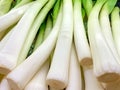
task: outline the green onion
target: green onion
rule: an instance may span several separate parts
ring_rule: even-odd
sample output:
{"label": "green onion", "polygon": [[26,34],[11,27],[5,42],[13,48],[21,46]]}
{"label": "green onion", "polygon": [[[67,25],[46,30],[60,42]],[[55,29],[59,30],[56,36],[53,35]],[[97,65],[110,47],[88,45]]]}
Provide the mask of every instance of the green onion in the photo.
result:
{"label": "green onion", "polygon": [[[104,90],[104,89],[101,85],[100,83],[95,76],[92,68],[90,67],[88,68],[83,68],[85,81],[85,90]],[[106,89],[105,88],[105,90],[106,90]]]}

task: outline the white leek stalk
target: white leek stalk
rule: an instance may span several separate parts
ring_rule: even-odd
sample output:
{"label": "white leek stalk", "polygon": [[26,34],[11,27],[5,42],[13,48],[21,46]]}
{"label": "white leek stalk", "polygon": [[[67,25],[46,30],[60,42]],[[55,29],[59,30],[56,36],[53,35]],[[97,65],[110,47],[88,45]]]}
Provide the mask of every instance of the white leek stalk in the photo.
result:
{"label": "white leek stalk", "polygon": [[120,10],[118,7],[115,7],[112,12],[111,17],[112,30],[113,34],[114,41],[119,54],[120,56],[120,18],[119,14]]}
{"label": "white leek stalk", "polygon": [[111,25],[109,24],[111,24],[109,19],[109,15],[113,9],[117,1],[118,0],[109,0],[108,2],[107,0],[107,4],[106,2],[102,9],[100,13],[100,23],[101,29],[106,40],[107,44],[109,47],[115,59],[119,61],[120,59],[120,57],[116,48],[115,45],[112,34],[111,29]]}
{"label": "white leek stalk", "polygon": [[67,86],[68,82],[69,69],[70,57],[72,43],[73,35],[73,11],[72,0],[63,0],[63,18],[60,32],[58,38],[54,53],[53,58],[52,60],[50,69],[47,76],[47,84],[52,87],[56,89],[63,89]]}
{"label": "white leek stalk", "polygon": [[44,5],[47,1],[48,0],[41,0],[43,1],[38,1],[34,2],[34,3],[28,10],[24,15],[16,26],[16,27],[12,29],[14,30],[11,35],[7,41],[5,45],[0,52],[0,73],[5,74],[7,74],[16,67],[17,63],[18,57],[23,46],[27,35],[33,22],[40,10]]}
{"label": "white leek stalk", "polygon": [[82,90],[82,84],[81,71],[80,66],[76,52],[74,45],[72,47],[71,54],[70,63],[69,76],[69,82],[67,88],[66,86],[66,90]]}
{"label": "white leek stalk", "polygon": [[79,61],[82,66],[88,66],[92,65],[91,53],[90,50],[87,39],[84,25],[82,15],[82,13],[81,0],[74,0],[74,37],[76,49]]}
{"label": "white leek stalk", "polygon": [[[46,78],[49,68],[50,59],[49,61],[48,59],[46,63],[45,61],[45,63],[40,69],[30,82],[28,84],[24,90],[48,90],[48,85],[46,83]],[[41,40],[40,41],[42,40],[42,42],[45,38],[46,39],[50,32],[52,28],[52,21],[50,16],[48,16],[46,25],[45,34],[43,33],[39,33],[44,35],[44,38],[43,40],[43,37],[40,37]],[[42,43],[41,41],[39,45]]]}
{"label": "white leek stalk", "polygon": [[88,19],[88,33],[90,44],[93,60],[93,67],[95,76],[97,77],[99,81],[104,82],[111,82],[117,80],[119,78],[120,70],[120,60],[117,58],[116,58],[111,49],[105,38],[104,34],[103,34],[99,23],[98,16],[99,18],[99,13],[103,5],[106,1],[107,0],[97,0],[96,4],[95,5],[92,10]]}
{"label": "white leek stalk", "polygon": [[55,2],[55,0],[51,0],[49,1],[47,0],[48,2],[41,10],[37,17],[36,18],[30,30],[30,33],[28,35],[26,40],[25,41],[25,45],[24,43],[23,49],[20,54],[18,61],[18,64],[24,61],[24,60],[27,56],[28,53],[33,41],[34,41],[34,40],[39,28],[47,15],[50,10],[54,4]]}
{"label": "white leek stalk", "polygon": [[46,83],[46,78],[49,68],[49,61],[47,61],[47,63],[46,61],[44,65],[43,63],[43,65],[37,73],[33,78],[28,84],[25,88],[24,90],[48,90],[48,85]]}
{"label": "white leek stalk", "polygon": [[0,86],[0,90],[11,90],[11,89],[6,78],[5,78],[1,81]]}
{"label": "white leek stalk", "polygon": [[0,32],[4,30],[5,30],[11,26],[15,24],[20,20],[23,15],[31,5],[32,4],[27,4],[23,6],[16,9],[12,10],[6,14],[0,17]]}
{"label": "white leek stalk", "polygon": [[84,74],[85,86],[85,90],[104,90],[101,85],[100,82],[99,83],[93,72],[93,69],[91,68],[84,68]]}
{"label": "white leek stalk", "polygon": [[[32,78],[41,67],[46,61],[50,54],[54,48],[56,43],[57,37],[60,29],[62,18],[62,11],[61,11],[58,16],[56,23],[53,28],[51,32],[47,38],[33,53],[22,63],[11,72],[8,74],[7,79],[11,87],[16,90],[23,90],[23,89]],[[30,68],[31,67],[33,68]]]}

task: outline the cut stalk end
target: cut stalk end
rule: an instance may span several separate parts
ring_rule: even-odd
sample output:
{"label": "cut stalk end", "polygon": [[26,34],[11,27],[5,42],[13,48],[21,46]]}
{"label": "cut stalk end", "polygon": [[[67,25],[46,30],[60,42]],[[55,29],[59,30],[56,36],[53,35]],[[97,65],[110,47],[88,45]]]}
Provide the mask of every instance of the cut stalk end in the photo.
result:
{"label": "cut stalk end", "polygon": [[92,65],[93,63],[91,58],[87,57],[83,59],[82,59],[80,63],[83,67],[86,66],[87,67]]}
{"label": "cut stalk end", "polygon": [[48,81],[47,79],[47,84],[53,88],[58,89],[63,89],[67,86],[66,85],[64,82],[57,80],[49,79]]}
{"label": "cut stalk end", "polygon": [[119,79],[119,74],[115,73],[106,73],[98,77],[98,80],[105,83],[109,83],[115,81]]}

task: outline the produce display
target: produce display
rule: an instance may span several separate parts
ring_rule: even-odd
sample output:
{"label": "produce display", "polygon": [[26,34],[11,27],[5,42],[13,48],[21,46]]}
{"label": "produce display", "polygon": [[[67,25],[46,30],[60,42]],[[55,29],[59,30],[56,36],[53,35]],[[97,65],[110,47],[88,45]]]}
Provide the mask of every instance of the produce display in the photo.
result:
{"label": "produce display", "polygon": [[120,90],[120,0],[0,0],[0,90]]}

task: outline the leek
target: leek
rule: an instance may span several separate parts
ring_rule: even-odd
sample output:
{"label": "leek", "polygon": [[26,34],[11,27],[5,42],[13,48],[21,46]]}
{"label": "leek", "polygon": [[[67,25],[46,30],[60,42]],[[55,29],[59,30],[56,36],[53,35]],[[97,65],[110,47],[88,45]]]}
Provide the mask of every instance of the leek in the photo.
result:
{"label": "leek", "polygon": [[[41,66],[45,63],[50,54],[54,48],[56,43],[58,34],[60,29],[62,18],[62,9],[59,13],[56,23],[53,27],[52,31],[51,32],[47,38],[28,58],[22,63],[11,72],[7,75],[7,79],[11,87],[16,90],[22,90],[32,78],[36,73]],[[31,67],[33,68],[28,68]]]}
{"label": "leek", "polygon": [[104,90],[100,83],[95,76],[93,72],[93,70],[90,66],[89,68],[85,68],[83,69],[84,71],[85,85],[85,90]]}
{"label": "leek", "polygon": [[78,58],[76,52],[75,47],[76,46],[72,45],[71,56],[70,60],[70,64],[69,77],[69,82],[67,88],[66,86],[66,90],[82,90],[82,83],[81,70]]}
{"label": "leek", "polygon": [[[34,3],[31,8],[30,7],[27,11],[16,26],[13,30],[14,30],[11,35],[9,39],[8,40],[5,45],[0,52],[0,73],[7,75],[5,74],[7,74],[16,67],[19,55],[23,45],[24,45],[24,42],[26,38],[27,34],[28,33],[33,22],[41,8],[42,8],[47,1],[48,0],[43,0],[45,1],[40,1],[42,2],[38,1],[34,2]],[[13,41],[14,39],[14,43]]]}
{"label": "leek", "polygon": [[[97,77],[99,81],[106,82],[111,82],[117,80],[119,78],[120,68],[120,64],[119,60],[117,60],[113,54],[113,53],[106,40],[104,34],[103,34],[99,23],[99,19],[98,19],[100,11],[103,5],[107,0],[97,0],[96,4],[95,5],[92,10],[88,19],[88,33],[90,44],[93,60],[93,67],[95,76]],[[93,24],[94,22],[94,26]]]}
{"label": "leek", "polygon": [[48,85],[56,89],[64,89],[67,85],[68,84],[69,66],[70,60],[69,62],[70,56],[72,43],[73,37],[73,9],[72,0],[63,0],[63,16],[61,28],[60,32],[58,36],[58,38],[55,49],[53,57],[51,64],[51,66],[47,76],[47,81]]}
{"label": "leek", "polygon": [[50,10],[54,4],[55,2],[55,0],[51,0],[49,1],[47,0],[48,2],[42,9],[36,18],[32,26],[31,25],[30,33],[29,33],[25,42],[25,45],[24,45],[19,57],[18,62],[18,64],[22,62],[27,56],[29,50],[36,35],[38,31],[40,26],[44,20]]}
{"label": "leek", "polygon": [[11,26],[15,24],[20,20],[23,15],[31,5],[32,4],[29,4],[25,5],[16,9],[12,10],[6,14],[0,17],[0,32],[5,30]]}
{"label": "leek", "polygon": [[85,29],[82,17],[82,13],[81,0],[74,0],[74,36],[75,44],[77,52],[77,53],[79,60],[79,61],[82,66],[88,66],[92,65],[92,61],[90,48],[87,40]]}

